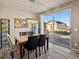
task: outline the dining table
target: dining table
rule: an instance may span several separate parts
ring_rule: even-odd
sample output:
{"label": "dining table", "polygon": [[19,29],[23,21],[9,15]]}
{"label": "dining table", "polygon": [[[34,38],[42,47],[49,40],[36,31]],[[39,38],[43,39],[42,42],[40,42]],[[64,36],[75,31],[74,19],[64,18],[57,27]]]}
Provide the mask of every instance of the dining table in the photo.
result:
{"label": "dining table", "polygon": [[20,47],[20,59],[24,59],[22,58],[23,56],[23,46],[28,40],[28,35],[24,35],[26,36],[22,36],[16,37],[16,40],[15,41],[17,45],[17,41]]}
{"label": "dining table", "polygon": [[[42,34],[35,34],[31,35],[28,35],[15,37],[16,39],[15,38],[15,42],[17,45],[17,41],[20,47],[20,59],[23,59],[23,45],[28,41],[28,37],[31,36],[36,36],[37,35],[38,36]],[[48,36],[45,37],[47,37],[46,41],[47,39],[47,51],[48,49],[49,44],[48,46],[49,42],[48,44],[49,41]]]}

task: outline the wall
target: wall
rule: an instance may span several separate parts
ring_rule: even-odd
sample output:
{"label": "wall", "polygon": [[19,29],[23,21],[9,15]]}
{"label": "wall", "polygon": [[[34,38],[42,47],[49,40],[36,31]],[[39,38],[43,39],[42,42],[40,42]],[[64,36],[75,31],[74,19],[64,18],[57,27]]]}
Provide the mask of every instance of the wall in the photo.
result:
{"label": "wall", "polygon": [[5,18],[10,19],[10,32],[12,39],[14,45],[15,39],[14,41],[15,37],[19,36],[19,32],[26,31],[31,31],[31,27],[29,23],[28,28],[16,28],[18,29],[14,28],[14,18],[37,18],[36,14],[26,11],[16,9],[7,7],[0,7],[0,18]]}
{"label": "wall", "polygon": [[71,28],[71,35],[72,43],[71,47],[79,51],[79,0],[73,0],[72,13]]}

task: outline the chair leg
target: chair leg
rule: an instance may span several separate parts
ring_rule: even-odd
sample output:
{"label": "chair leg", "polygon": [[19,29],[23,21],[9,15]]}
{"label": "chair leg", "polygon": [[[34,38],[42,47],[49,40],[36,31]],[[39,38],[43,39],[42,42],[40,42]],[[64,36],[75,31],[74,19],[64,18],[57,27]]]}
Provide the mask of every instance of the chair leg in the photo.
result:
{"label": "chair leg", "polygon": [[47,36],[47,51],[49,48],[49,38]]}
{"label": "chair leg", "polygon": [[25,48],[23,48],[23,56],[25,56]]}
{"label": "chair leg", "polygon": [[28,59],[29,59],[29,50],[28,52]]}
{"label": "chair leg", "polygon": [[11,52],[11,55],[12,59],[14,59],[14,52]]}
{"label": "chair leg", "polygon": [[37,57],[37,47],[36,49],[36,59]]}
{"label": "chair leg", "polygon": [[39,49],[39,56],[41,56],[40,46]]}
{"label": "chair leg", "polygon": [[46,49],[44,44],[44,50],[46,54]]}

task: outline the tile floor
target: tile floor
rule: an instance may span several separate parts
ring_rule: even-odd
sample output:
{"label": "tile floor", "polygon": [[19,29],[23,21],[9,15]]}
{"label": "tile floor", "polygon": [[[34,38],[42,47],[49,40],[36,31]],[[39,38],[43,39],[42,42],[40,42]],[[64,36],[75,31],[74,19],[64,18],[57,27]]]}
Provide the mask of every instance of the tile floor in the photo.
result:
{"label": "tile floor", "polygon": [[[49,45],[49,49],[45,55],[44,51],[42,51],[42,55],[37,57],[37,59],[79,59],[79,55],[67,48],[59,46],[60,45],[56,45],[50,42]],[[7,49],[5,50],[0,50],[0,56],[3,55],[5,55],[1,58],[0,59],[11,59],[11,57],[9,53],[9,50]],[[35,56],[35,54],[34,53],[30,53],[30,59],[36,59]],[[15,54],[15,58],[13,59],[20,59],[19,56],[19,50],[18,53]],[[23,56],[23,59],[28,59],[27,56],[27,51],[24,58]],[[2,52],[5,51],[5,53]]]}

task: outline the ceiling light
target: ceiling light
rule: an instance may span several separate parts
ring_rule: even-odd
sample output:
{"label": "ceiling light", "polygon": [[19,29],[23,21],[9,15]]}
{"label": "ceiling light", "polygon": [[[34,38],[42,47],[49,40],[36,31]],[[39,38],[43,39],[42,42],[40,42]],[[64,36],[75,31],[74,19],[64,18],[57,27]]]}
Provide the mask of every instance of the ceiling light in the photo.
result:
{"label": "ceiling light", "polygon": [[35,8],[35,0],[29,0],[30,2],[30,6],[31,8]]}
{"label": "ceiling light", "polygon": [[34,3],[35,1],[36,0],[31,0],[29,1]]}

